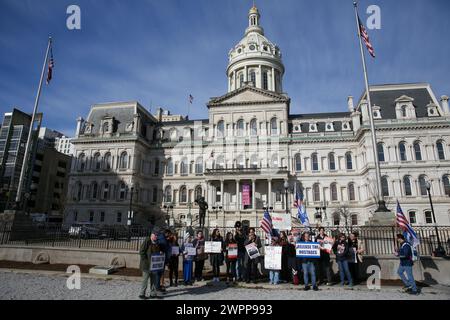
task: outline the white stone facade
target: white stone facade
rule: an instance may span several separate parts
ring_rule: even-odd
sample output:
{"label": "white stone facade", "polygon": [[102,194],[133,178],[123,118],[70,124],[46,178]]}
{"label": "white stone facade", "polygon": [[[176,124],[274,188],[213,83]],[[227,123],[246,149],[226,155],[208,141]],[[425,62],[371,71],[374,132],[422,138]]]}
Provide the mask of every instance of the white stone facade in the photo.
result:
{"label": "white stone facade", "polygon": [[[66,206],[66,222],[90,222],[108,224],[126,224],[130,203],[133,214],[132,223],[164,222],[168,213],[171,224],[196,223],[198,208],[193,201],[203,195],[210,207],[205,225],[233,226],[236,220],[244,220],[251,226],[258,226],[266,206],[277,212],[289,211],[294,217],[297,211],[293,206],[296,190],[304,193],[310,221],[326,226],[346,223],[342,217],[338,221],[333,213],[342,206],[348,208],[350,223],[361,225],[369,219],[377,207],[375,171],[365,94],[355,104],[351,96],[343,103],[345,112],[290,115],[290,99],[282,90],[283,67],[279,48],[266,39],[259,23],[260,14],[255,7],[249,13],[249,27],[243,40],[229,52],[230,62],[227,72],[229,91],[223,96],[211,99],[208,104],[208,119],[161,122],[137,102],[101,104],[93,106],[86,120],[78,119],[76,136],[73,140],[75,157],[70,178],[68,202]],[[413,225],[432,225],[431,210],[425,183],[429,181],[438,225],[450,225],[450,115],[447,95],[438,100],[428,84],[375,85],[371,89],[385,197],[388,207],[395,214],[397,198]],[[256,70],[256,81],[249,80],[249,70]],[[262,78],[263,69],[275,77],[267,80]],[[244,82],[237,82],[240,72],[244,72]],[[286,180],[288,184],[288,200],[286,209]],[[247,47],[256,42],[255,51]],[[264,52],[265,44],[273,51]],[[323,211],[320,218],[315,211]]]}

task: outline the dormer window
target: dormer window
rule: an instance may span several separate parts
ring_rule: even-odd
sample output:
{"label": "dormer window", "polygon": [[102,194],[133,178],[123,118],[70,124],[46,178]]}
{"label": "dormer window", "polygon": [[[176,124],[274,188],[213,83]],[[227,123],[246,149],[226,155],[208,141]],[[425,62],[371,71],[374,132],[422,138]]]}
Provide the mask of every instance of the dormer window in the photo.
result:
{"label": "dormer window", "polygon": [[373,106],[373,115],[374,119],[380,119],[382,118],[381,115],[380,107],[378,106]]}
{"label": "dormer window", "polygon": [[344,122],[342,125],[342,129],[343,131],[347,131],[351,130],[350,125],[348,122]]}
{"label": "dormer window", "polygon": [[326,126],[326,131],[334,131],[334,124],[332,123],[327,123]]}
{"label": "dormer window", "polygon": [[440,115],[436,105],[434,103],[430,102],[427,106],[427,109],[428,117],[439,117]]}
{"label": "dormer window", "polygon": [[309,126],[309,131],[312,132],[317,132],[317,124],[315,123],[311,123]]}
{"label": "dormer window", "polygon": [[414,99],[405,95],[402,96],[395,100],[396,104],[396,115],[397,119],[412,119],[416,118],[416,113],[415,108],[413,103]]}
{"label": "dormer window", "polygon": [[294,125],[293,130],[294,133],[300,133],[302,132],[301,127],[301,125]]}

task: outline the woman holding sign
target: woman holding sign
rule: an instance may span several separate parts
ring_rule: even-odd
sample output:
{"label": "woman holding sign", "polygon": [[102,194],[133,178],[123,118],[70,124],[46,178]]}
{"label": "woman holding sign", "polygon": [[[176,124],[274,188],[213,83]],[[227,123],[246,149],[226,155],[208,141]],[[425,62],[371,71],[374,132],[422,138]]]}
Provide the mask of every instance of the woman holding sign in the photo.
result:
{"label": "woman holding sign", "polygon": [[193,261],[195,257],[196,253],[196,250],[192,242],[192,236],[188,233],[186,233],[185,239],[184,243],[182,247],[183,257],[183,273],[184,283],[187,287],[187,285],[192,285],[193,279]]}
{"label": "woman holding sign", "polygon": [[[214,252],[215,253],[210,253],[211,264],[213,268],[213,282],[219,282],[220,280],[219,275],[220,277],[220,267],[223,263],[223,253],[221,252]],[[217,243],[220,243],[220,247],[222,252],[223,248],[223,238],[220,234],[220,233],[219,229],[214,229],[212,234],[211,237],[211,241],[216,243],[218,247]]]}
{"label": "woman holding sign", "polygon": [[202,281],[203,279],[202,275],[205,261],[206,260],[208,259],[208,255],[205,251],[205,237],[204,239],[203,231],[199,230],[198,232],[197,230],[197,235],[196,239],[193,240],[193,245],[196,249],[195,264],[195,269],[194,274],[196,281]]}
{"label": "woman holding sign", "polygon": [[349,245],[347,240],[345,234],[341,233],[338,237],[338,239],[333,246],[333,250],[336,256],[336,260],[339,267],[339,271],[341,283],[341,286],[344,286],[345,282],[345,278],[346,276],[349,283],[349,287],[352,288],[353,286],[353,281],[349,269],[348,258],[349,260]]}
{"label": "woman holding sign", "polygon": [[246,262],[247,267],[246,278],[246,282],[249,283],[253,280],[253,283],[256,283],[258,271],[257,268],[258,258],[260,255],[259,250],[262,246],[260,238],[255,234],[255,228],[249,228],[249,233],[248,237],[244,243],[247,251]]}
{"label": "woman holding sign", "polygon": [[[174,233],[171,237],[169,241],[169,242],[171,249],[171,254],[169,260],[169,272],[170,286],[174,286],[177,287],[178,285],[178,279],[179,261],[180,249],[178,241],[178,236]],[[175,282],[173,282],[173,275],[175,279]]]}
{"label": "woman holding sign", "polygon": [[234,238],[233,233],[229,232],[228,232],[226,236],[226,238],[224,244],[226,256],[225,258],[226,264],[227,284],[229,281],[236,282],[237,278],[236,273],[236,267],[238,256],[238,245],[235,239]]}

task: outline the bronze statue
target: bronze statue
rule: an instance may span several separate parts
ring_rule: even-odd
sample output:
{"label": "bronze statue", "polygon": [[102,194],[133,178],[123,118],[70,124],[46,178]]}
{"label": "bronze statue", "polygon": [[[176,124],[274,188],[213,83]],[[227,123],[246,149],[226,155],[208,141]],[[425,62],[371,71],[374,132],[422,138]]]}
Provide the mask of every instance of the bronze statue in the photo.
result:
{"label": "bronze statue", "polygon": [[199,208],[199,222],[200,228],[203,228],[205,223],[206,210],[208,210],[208,203],[206,202],[204,197],[199,197],[195,202],[198,204]]}

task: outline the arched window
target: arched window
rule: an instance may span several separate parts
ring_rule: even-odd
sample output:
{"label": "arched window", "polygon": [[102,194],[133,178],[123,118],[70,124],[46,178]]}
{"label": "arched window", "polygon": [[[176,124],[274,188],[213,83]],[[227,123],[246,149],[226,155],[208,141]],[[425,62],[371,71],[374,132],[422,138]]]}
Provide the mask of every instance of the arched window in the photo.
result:
{"label": "arched window", "polygon": [[203,161],[202,157],[198,157],[196,160],[195,167],[195,173],[198,174],[202,174],[203,172]]}
{"label": "arched window", "polygon": [[419,142],[417,141],[415,141],[413,146],[415,155],[415,159],[416,161],[420,161],[422,160],[421,147]]}
{"label": "arched window", "polygon": [[250,81],[253,82],[254,87],[256,84],[256,74],[254,70],[253,70],[251,71],[250,72]]}
{"label": "arched window", "polygon": [[112,161],[111,152],[110,154],[109,152],[105,154],[104,159],[104,169],[108,171],[111,170],[112,166]]}
{"label": "arched window", "polygon": [[79,155],[78,160],[78,170],[82,172],[85,170],[86,162],[86,157],[84,153],[83,153]]}
{"label": "arched window", "polygon": [[119,186],[119,200],[125,200],[127,196],[127,187],[125,183],[123,182],[121,182]]}
{"label": "arched window", "polygon": [[180,189],[179,202],[182,203],[186,203],[187,201],[187,190],[186,186],[182,186]]}
{"label": "arched window", "polygon": [[93,159],[93,168],[95,171],[99,171],[101,167],[101,158],[100,153],[95,153]]}
{"label": "arched window", "polygon": [[225,128],[224,121],[222,121],[222,120],[218,122],[217,127],[217,137],[221,137],[220,138],[225,136],[224,132]]}
{"label": "arched window", "polygon": [[411,178],[410,176],[406,176],[403,179],[403,183],[406,197],[407,196],[412,196]]}
{"label": "arched window", "polygon": [[406,144],[405,142],[400,142],[399,145],[399,150],[400,160],[403,161],[407,161]]}
{"label": "arched window", "polygon": [[401,111],[402,117],[406,118],[407,116],[407,107],[408,106],[405,105],[401,106]]}
{"label": "arched window", "polygon": [[245,159],[243,155],[239,155],[236,160],[236,165],[238,169],[244,169],[245,167]]}
{"label": "arched window", "polygon": [[319,169],[318,158],[317,153],[313,153],[311,156],[311,165],[312,171],[318,171]]}
{"label": "arched window", "polygon": [[109,186],[108,182],[103,182],[101,192],[101,199],[104,200],[108,200],[109,196]]}
{"label": "arched window", "polygon": [[384,146],[383,143],[378,143],[377,146],[378,158],[379,162],[385,162]]}
{"label": "arched window", "polygon": [[262,87],[264,90],[268,90],[268,75],[267,71],[264,71],[262,75]]}
{"label": "arched window", "polygon": [[98,191],[98,186],[97,182],[93,182],[91,185],[91,199],[95,200],[97,199]]}
{"label": "arched window", "polygon": [[175,128],[171,128],[169,131],[169,136],[170,140],[175,141],[177,138],[177,130]]}
{"label": "arched window", "polygon": [[331,171],[335,171],[336,169],[335,157],[334,153],[329,153],[328,157],[329,169]]}
{"label": "arched window", "polygon": [[167,160],[166,171],[166,175],[171,176],[173,175],[174,171],[174,167],[172,158],[170,158]]}
{"label": "arched window", "polygon": [[257,154],[253,154],[251,157],[251,159],[250,164],[251,168],[255,169],[259,167],[259,163]]}
{"label": "arched window", "polygon": [[256,136],[257,134],[257,121],[256,119],[252,119],[250,123],[250,135],[252,136]]}
{"label": "arched window", "polygon": [[159,175],[160,169],[160,161],[159,159],[155,159],[154,164],[154,175]]}
{"label": "arched window", "polygon": [[195,189],[194,194],[194,199],[197,200],[201,197],[202,197],[202,188],[201,186],[197,186]]}
{"label": "arched window", "polygon": [[224,169],[225,167],[225,160],[223,155],[220,155],[217,159],[215,163],[215,169]]}
{"label": "arched window", "polygon": [[349,201],[354,201],[356,200],[355,195],[355,190],[354,183],[350,183],[348,186],[348,195]]}
{"label": "arched window", "polygon": [[167,203],[172,203],[172,188],[169,184],[169,186],[166,186],[164,190],[164,202]]}
{"label": "arched window", "polygon": [[188,175],[189,171],[189,165],[188,160],[187,158],[183,158],[180,164],[180,174],[183,175]]}
{"label": "arched window", "polygon": [[437,150],[438,154],[438,159],[440,160],[444,160],[446,159],[445,155],[444,146],[443,142],[441,140],[437,142],[436,145]]}
{"label": "arched window", "polygon": [[270,122],[271,130],[271,135],[278,135],[278,129],[277,118],[272,118]]}
{"label": "arched window", "polygon": [[295,171],[298,172],[302,171],[302,167],[301,158],[300,154],[296,154],[295,157]]}
{"label": "arched window", "polygon": [[244,75],[245,74],[241,73],[239,75],[239,87],[242,87],[244,83]]}
{"label": "arched window", "polygon": [[442,179],[444,189],[444,193],[445,195],[450,197],[450,182],[449,175],[444,175]]}
{"label": "arched window", "polygon": [[338,201],[337,185],[336,183],[332,183],[330,187],[330,191],[331,201]]}
{"label": "arched window", "polygon": [[313,185],[313,201],[316,202],[320,202],[320,187],[318,183],[317,183]]}
{"label": "arched window", "polygon": [[78,182],[77,185],[77,190],[76,188],[77,195],[76,199],[79,201],[82,200],[82,196],[83,186],[81,182]]}
{"label": "arched window", "polygon": [[271,167],[273,168],[277,168],[279,167],[278,158],[278,154],[273,154],[271,158]]}
{"label": "arched window", "polygon": [[419,178],[419,182],[420,192],[421,196],[427,196],[428,194],[427,185],[427,181],[426,176],[422,175]]}
{"label": "arched window", "polygon": [[127,152],[122,152],[119,159],[119,169],[127,169],[128,167],[128,156]]}
{"label": "arched window", "polygon": [[386,176],[384,176],[381,178],[382,192],[383,196],[388,197],[389,195],[389,189],[388,180]]}
{"label": "arched window", "polygon": [[240,119],[240,121],[239,119],[236,125],[236,135],[240,137],[242,137],[244,134],[244,124],[245,126],[244,120]]}
{"label": "arched window", "polygon": [[351,152],[347,152],[345,156],[346,160],[346,169],[349,170],[353,170],[353,161]]}

